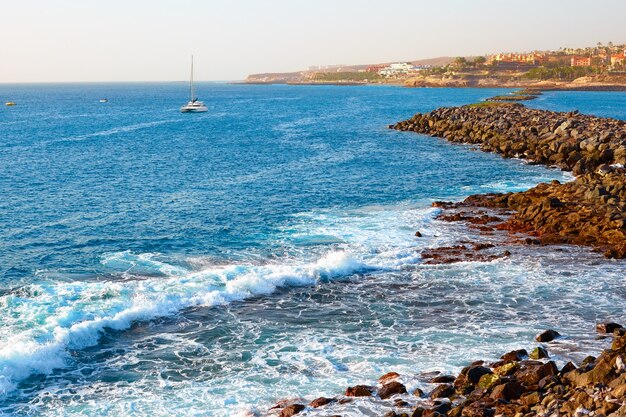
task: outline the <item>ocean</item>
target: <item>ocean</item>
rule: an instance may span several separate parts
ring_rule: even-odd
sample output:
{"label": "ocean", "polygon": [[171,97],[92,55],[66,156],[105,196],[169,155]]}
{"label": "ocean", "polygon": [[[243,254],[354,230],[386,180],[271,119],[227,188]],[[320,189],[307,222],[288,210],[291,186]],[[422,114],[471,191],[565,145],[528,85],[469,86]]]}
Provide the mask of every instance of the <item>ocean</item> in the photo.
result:
{"label": "ocean", "polygon": [[[409,89],[385,86],[257,86],[199,83],[196,90],[210,111],[202,114],[180,114],[178,108],[187,101],[185,83],[138,84],[66,84],[0,85],[0,99],[18,103],[0,111],[0,414],[28,416],[206,416],[262,415],[280,399],[339,395],[348,385],[373,382],[389,370],[401,373],[409,390],[426,386],[421,376],[435,371],[456,372],[474,359],[494,359],[508,350],[534,347],[533,336],[549,327],[565,335],[550,351],[557,363],[582,359],[586,353],[598,353],[609,341],[595,339],[596,321],[625,321],[626,265],[579,246],[529,247],[502,242],[513,255],[493,261],[426,266],[420,255],[424,249],[479,239],[475,231],[462,224],[439,222],[433,200],[461,200],[470,194],[524,190],[544,180],[570,181],[571,174],[502,157],[434,138],[389,130],[387,125],[439,107],[467,104],[509,91],[500,89]],[[590,114],[626,119],[626,92],[547,92],[527,106],[562,111],[577,109]],[[382,410],[363,402],[358,415],[381,415]],[[302,415],[324,415],[310,409]]]}

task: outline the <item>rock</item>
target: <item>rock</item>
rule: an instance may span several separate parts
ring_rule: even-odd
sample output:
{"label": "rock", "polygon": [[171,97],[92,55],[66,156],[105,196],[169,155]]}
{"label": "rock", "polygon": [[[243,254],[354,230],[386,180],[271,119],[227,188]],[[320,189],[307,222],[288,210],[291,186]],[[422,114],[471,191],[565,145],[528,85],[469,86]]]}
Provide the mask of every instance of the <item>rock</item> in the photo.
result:
{"label": "rock", "polygon": [[519,370],[520,366],[518,362],[509,362],[495,368],[494,369],[494,373],[499,376],[508,376],[513,374]]}
{"label": "rock", "polygon": [[282,409],[280,413],[280,417],[290,417],[295,415],[299,413],[305,409],[306,408],[304,405],[298,404],[292,404]]}
{"label": "rock", "polygon": [[448,398],[454,395],[455,391],[454,387],[450,384],[442,384],[437,387],[430,393],[430,397],[433,399],[442,398]]}
{"label": "rock", "polygon": [[394,395],[399,394],[403,394],[407,393],[406,387],[402,384],[396,381],[392,381],[384,385],[379,389],[378,394],[381,399],[386,399]]}
{"label": "rock", "polygon": [[416,389],[412,392],[412,396],[413,395],[417,397],[423,397],[425,395],[424,391],[419,388],[414,388]]}
{"label": "rock", "polygon": [[332,398],[320,397],[310,402],[309,406],[313,408],[318,408],[336,401],[336,399]]}
{"label": "rock", "polygon": [[[420,114],[407,121],[396,124],[393,128],[442,137],[452,142],[469,143],[484,151],[501,153],[504,157],[524,157],[530,164],[543,164],[571,171],[578,176],[573,182],[542,184],[523,192],[469,197],[461,205],[514,210],[514,214],[498,226],[504,231],[530,233],[528,244],[565,244],[586,245],[601,248],[607,258],[626,259],[626,220],[623,215],[624,209],[618,205],[626,201],[625,179],[626,169],[622,167],[626,160],[626,129],[624,121],[578,114],[560,113],[533,109],[509,104],[496,106],[467,106],[438,109],[426,114]],[[454,221],[465,221],[475,224],[484,224],[493,220],[478,216],[460,217]],[[438,207],[449,209],[454,203],[433,203]],[[448,259],[459,263],[463,257]]]}
{"label": "rock", "polygon": [[413,411],[411,415],[411,417],[423,417],[423,415],[425,410],[423,407],[417,406]]}
{"label": "rock", "polygon": [[473,244],[473,249],[477,251],[486,249],[493,248],[495,245],[488,243],[477,243]]}
{"label": "rock", "polygon": [[521,404],[530,407],[540,403],[542,399],[538,391],[534,391],[525,395],[521,396],[520,401]]}
{"label": "rock", "polygon": [[378,380],[381,384],[384,384],[395,379],[400,377],[400,375],[398,373],[394,372],[388,372],[380,377]]}
{"label": "rock", "polygon": [[421,415],[424,417],[434,417],[445,416],[451,409],[452,408],[450,402],[448,401],[449,402],[445,402],[439,403],[434,405],[434,407],[424,410],[423,414]]}
{"label": "rock", "polygon": [[495,386],[491,392],[490,397],[495,400],[500,400],[509,401],[518,399],[525,391],[524,387],[516,381],[506,382],[506,383]]}
{"label": "rock", "polygon": [[430,383],[452,383],[454,382],[456,378],[454,376],[450,375],[440,375],[430,380]]}
{"label": "rock", "polygon": [[548,353],[544,348],[540,347],[537,347],[530,353],[529,357],[536,360],[539,359],[547,358],[549,357]]}
{"label": "rock", "polygon": [[475,402],[463,408],[462,415],[464,417],[491,417],[495,415],[495,409],[481,402]]}
{"label": "rock", "polygon": [[590,356],[585,357],[581,363],[581,369],[590,365],[594,365],[597,358],[593,356],[590,355]]}
{"label": "rock", "polygon": [[521,369],[514,374],[514,377],[522,384],[527,387],[532,387],[537,385],[544,377],[555,375],[558,373],[558,369],[553,361],[550,361],[546,363],[534,362],[530,361],[522,364]]}
{"label": "rock", "polygon": [[468,369],[466,373],[466,377],[469,384],[473,385],[477,385],[482,377],[492,373],[491,369],[480,365],[478,366],[473,366]]}
{"label": "rock", "polygon": [[483,389],[488,390],[495,385],[500,382],[500,378],[498,375],[494,374],[486,374],[481,377],[477,385],[478,387]]}
{"label": "rock", "polygon": [[374,391],[375,391],[375,388],[371,386],[362,385],[358,385],[356,386],[347,388],[345,395],[349,397],[365,397],[372,396]]}
{"label": "rock", "polygon": [[596,329],[598,333],[608,334],[612,334],[616,329],[624,328],[619,324],[611,322],[604,322],[606,323],[601,323],[596,325]]}
{"label": "rock", "polygon": [[561,376],[576,369],[576,367],[571,361],[567,363],[566,363],[559,373]]}
{"label": "rock", "polygon": [[626,345],[626,334],[619,335],[619,332],[623,329],[617,329],[614,333],[615,338],[614,339],[612,344],[611,349],[617,351],[623,349]]}
{"label": "rock", "polygon": [[560,335],[557,331],[550,329],[549,329],[536,336],[535,340],[538,342],[548,342],[552,341],[558,337],[560,337]]}
{"label": "rock", "polygon": [[517,350],[509,352],[501,356],[501,359],[507,362],[516,361],[520,361],[528,357],[528,352],[524,349],[519,349],[521,350]]}
{"label": "rock", "polygon": [[394,405],[397,407],[407,407],[411,405],[407,402],[401,399],[395,399],[394,401]]}

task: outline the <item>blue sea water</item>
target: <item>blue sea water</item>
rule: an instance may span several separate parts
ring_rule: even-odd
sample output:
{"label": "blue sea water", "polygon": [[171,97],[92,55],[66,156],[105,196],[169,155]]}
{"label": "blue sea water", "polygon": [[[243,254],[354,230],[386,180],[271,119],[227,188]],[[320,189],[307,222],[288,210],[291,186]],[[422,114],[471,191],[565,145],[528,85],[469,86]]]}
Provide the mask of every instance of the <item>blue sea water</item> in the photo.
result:
{"label": "blue sea water", "polygon": [[[593,340],[595,320],[624,320],[624,263],[606,260],[584,248],[511,248],[513,255],[507,259],[440,266],[423,265],[420,254],[424,249],[477,238],[466,226],[439,222],[430,202],[441,199],[457,200],[476,192],[523,190],[541,181],[570,179],[568,174],[481,152],[434,138],[389,130],[386,125],[431,109],[474,102],[506,91],[490,89],[407,89],[395,87],[263,86],[201,84],[198,89],[210,112],[201,114],[180,114],[177,108],[187,100],[183,83],[131,84],[0,85],[0,99],[18,103],[0,110],[0,381],[0,412],[10,415],[263,415],[278,399],[337,395],[351,383],[370,383],[390,369],[404,374],[409,387],[422,386],[423,380],[407,376],[430,371],[456,372],[470,360],[496,357],[508,349],[531,346],[533,334],[548,326],[568,336],[553,349],[556,360],[577,359],[581,349],[601,349],[603,342]],[[626,119],[626,93],[547,93],[528,105],[553,110],[572,110]],[[381,412],[364,399],[359,413],[377,415]]]}

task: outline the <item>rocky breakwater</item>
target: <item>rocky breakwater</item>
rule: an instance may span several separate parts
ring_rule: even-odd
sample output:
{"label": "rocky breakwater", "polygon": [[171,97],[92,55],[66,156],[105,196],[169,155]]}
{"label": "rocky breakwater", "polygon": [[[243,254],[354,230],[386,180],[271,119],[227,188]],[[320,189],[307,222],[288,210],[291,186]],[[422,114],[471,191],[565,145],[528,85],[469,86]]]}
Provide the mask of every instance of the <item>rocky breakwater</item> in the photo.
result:
{"label": "rocky breakwater", "polygon": [[[426,390],[405,385],[403,381],[416,381],[410,376],[390,372],[380,377],[377,385],[358,385],[347,388],[344,395],[330,398],[322,397],[307,403],[301,400],[283,401],[267,414],[287,417],[299,414],[321,416],[339,416],[343,414],[376,415],[387,417],[491,417],[496,416],[519,417],[541,416],[612,417],[626,416],[626,330],[616,323],[603,323],[597,326],[602,337],[613,336],[612,345],[597,357],[589,356],[577,366],[570,361],[559,367],[549,351],[552,342],[557,341],[562,336],[554,330],[548,330],[536,336],[537,345],[529,352],[525,348],[509,352],[494,362],[476,361],[463,368],[457,376],[447,375],[432,376],[420,384]],[[375,410],[379,411],[366,413],[360,410]]]}
{"label": "rocky breakwater", "polygon": [[427,114],[417,114],[410,119],[391,126],[393,129],[415,132],[443,138],[453,142],[478,145],[482,151],[498,153],[507,158],[516,157],[523,158],[533,163],[542,164],[573,172],[577,176],[574,181],[563,184],[556,181],[549,184],[541,184],[525,192],[473,196],[451,207],[487,207],[496,209],[513,210],[514,214],[497,227],[515,233],[522,232],[537,238],[523,241],[544,244],[573,244],[593,246],[610,258],[626,258],[626,169],[626,122],[619,120],[583,115],[576,112],[563,113],[529,109],[520,104],[483,103],[476,105],[452,108],[441,108]]}

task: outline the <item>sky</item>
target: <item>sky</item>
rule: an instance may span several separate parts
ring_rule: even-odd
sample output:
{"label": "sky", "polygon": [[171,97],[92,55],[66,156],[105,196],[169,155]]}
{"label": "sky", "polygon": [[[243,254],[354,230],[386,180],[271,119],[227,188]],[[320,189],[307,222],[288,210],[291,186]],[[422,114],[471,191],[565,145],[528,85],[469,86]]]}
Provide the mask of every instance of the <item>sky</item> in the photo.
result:
{"label": "sky", "polygon": [[510,51],[524,51],[593,46],[598,42],[626,43],[626,0],[376,0],[186,0],[0,0],[0,83],[34,82],[129,81],[180,81],[188,79],[190,54],[194,54],[196,78],[200,80],[240,80],[252,73],[298,71],[314,65],[363,64],[412,60],[442,56],[471,56]]}

